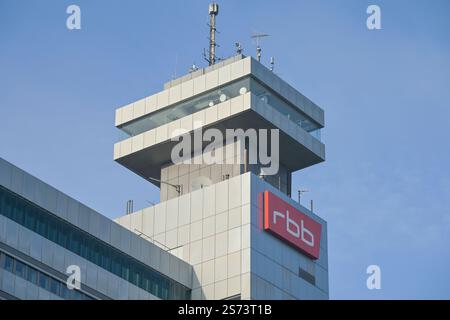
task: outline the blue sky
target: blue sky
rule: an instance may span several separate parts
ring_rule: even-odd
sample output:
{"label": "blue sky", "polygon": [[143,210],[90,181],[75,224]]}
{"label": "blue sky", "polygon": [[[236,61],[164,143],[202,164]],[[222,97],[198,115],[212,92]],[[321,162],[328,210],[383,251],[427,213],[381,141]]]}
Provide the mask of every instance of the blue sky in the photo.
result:
{"label": "blue sky", "polygon": [[[218,54],[224,58],[233,54],[234,42],[240,41],[247,56],[256,50],[249,36],[255,32],[270,33],[270,37],[263,42],[263,60],[267,65],[270,55],[276,58],[275,72],[325,109],[326,126],[321,139],[326,143],[327,161],[295,174],[293,190],[304,187],[312,191],[304,196],[305,203],[314,198],[316,212],[329,222],[329,258],[331,299],[450,298],[450,18],[450,4],[447,0],[393,1],[372,0],[324,1],[220,1]],[[158,190],[112,160],[113,143],[118,140],[118,132],[114,127],[114,110],[118,107],[159,91],[165,81],[176,75],[185,74],[192,63],[203,65],[202,52],[207,45],[207,1],[110,1],[64,0],[32,1],[0,0],[0,156],[110,217],[116,217],[124,212],[126,199],[135,199],[135,206],[142,207],[158,200]],[[71,4],[80,5],[82,15],[82,30],[70,31],[66,28],[66,7]],[[369,4],[379,4],[382,15],[382,30],[369,31],[366,27],[366,9]],[[382,273],[382,290],[366,289],[366,267],[371,264],[380,265]]]}

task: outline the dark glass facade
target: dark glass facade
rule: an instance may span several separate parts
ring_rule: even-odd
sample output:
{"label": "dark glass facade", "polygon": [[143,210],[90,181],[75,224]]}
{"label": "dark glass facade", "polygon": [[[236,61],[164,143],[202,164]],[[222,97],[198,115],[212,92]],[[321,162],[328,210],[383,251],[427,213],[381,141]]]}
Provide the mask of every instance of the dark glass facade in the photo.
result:
{"label": "dark glass facade", "polygon": [[58,217],[44,209],[12,192],[0,186],[0,214],[10,219],[32,231],[106,270],[139,287],[157,297],[164,299],[190,299],[190,289],[179,283],[167,277],[128,255]]}
{"label": "dark glass facade", "polygon": [[21,261],[5,253],[0,252],[0,269],[3,269],[24,279],[49,292],[66,300],[94,300],[94,298],[74,289],[70,290],[65,283],[48,275]]}

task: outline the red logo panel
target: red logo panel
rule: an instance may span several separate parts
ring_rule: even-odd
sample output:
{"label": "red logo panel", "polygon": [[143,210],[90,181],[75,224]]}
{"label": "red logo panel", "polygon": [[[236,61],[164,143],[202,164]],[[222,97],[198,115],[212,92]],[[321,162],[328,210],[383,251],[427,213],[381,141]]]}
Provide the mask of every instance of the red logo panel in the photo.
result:
{"label": "red logo panel", "polygon": [[318,259],[319,255],[321,235],[321,224],[301,212],[283,200],[268,191],[264,191],[264,229],[285,241],[305,254],[314,259]]}

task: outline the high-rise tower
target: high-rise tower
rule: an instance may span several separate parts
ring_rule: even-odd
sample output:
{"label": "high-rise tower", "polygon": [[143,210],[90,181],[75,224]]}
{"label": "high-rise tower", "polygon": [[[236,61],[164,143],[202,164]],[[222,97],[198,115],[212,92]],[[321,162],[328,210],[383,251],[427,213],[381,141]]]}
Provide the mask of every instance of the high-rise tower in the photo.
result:
{"label": "high-rise tower", "polygon": [[[119,223],[191,264],[194,269],[192,292],[192,299],[328,299],[327,225],[325,221],[309,210],[291,199],[291,181],[292,173],[325,160],[325,148],[320,139],[320,131],[324,125],[324,111],[255,59],[239,54],[235,56],[166,83],[162,91],[116,110],[116,125],[127,137],[114,145],[114,160],[160,188],[160,203],[117,219]],[[190,141],[183,150],[179,152],[182,141]],[[183,162],[173,161],[176,155],[182,155]]]}

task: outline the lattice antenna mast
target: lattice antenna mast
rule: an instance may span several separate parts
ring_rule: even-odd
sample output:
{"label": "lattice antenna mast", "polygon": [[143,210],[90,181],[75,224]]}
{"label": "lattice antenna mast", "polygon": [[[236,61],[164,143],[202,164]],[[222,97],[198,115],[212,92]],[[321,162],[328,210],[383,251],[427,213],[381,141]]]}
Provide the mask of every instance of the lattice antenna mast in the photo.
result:
{"label": "lattice antenna mast", "polygon": [[216,39],[216,16],[217,16],[219,12],[219,8],[218,4],[212,2],[209,6],[209,12],[210,20],[209,25],[210,29],[209,40],[209,51],[207,56],[205,52],[204,51],[204,56],[205,60],[209,63],[210,66],[216,63],[216,57],[215,50],[217,46]]}

